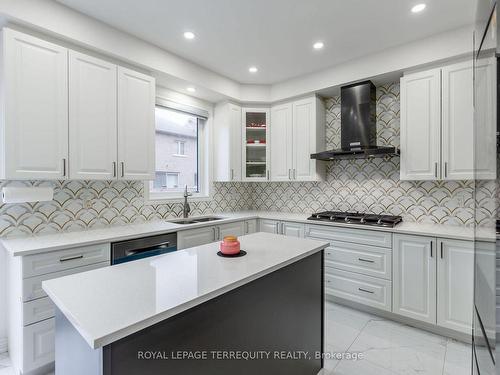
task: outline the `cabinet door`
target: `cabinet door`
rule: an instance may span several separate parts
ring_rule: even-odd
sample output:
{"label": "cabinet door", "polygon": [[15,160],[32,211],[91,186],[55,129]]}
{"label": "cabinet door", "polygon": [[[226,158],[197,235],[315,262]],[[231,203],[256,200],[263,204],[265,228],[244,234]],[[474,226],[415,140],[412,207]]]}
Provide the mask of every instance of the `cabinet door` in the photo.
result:
{"label": "cabinet door", "polygon": [[258,230],[258,223],[257,219],[252,219],[254,220],[249,220],[245,221],[245,234],[249,234],[256,233]]}
{"label": "cabinet door", "polygon": [[393,311],[394,313],[429,323],[436,323],[436,243],[435,238],[401,235],[394,235],[393,260]]}
{"label": "cabinet door", "polygon": [[271,147],[271,181],[290,181],[293,177],[293,160],[294,156],[293,147],[293,136],[292,113],[292,104],[289,103],[271,108],[271,115],[272,127],[270,130],[272,149]]}
{"label": "cabinet door", "polygon": [[475,147],[475,175],[476,179],[485,180],[495,180],[497,175],[496,170],[496,157],[497,153],[496,144],[496,135],[497,127],[496,120],[497,104],[496,100],[497,80],[497,63],[495,58],[489,59],[479,59],[475,68],[475,90],[476,94],[475,107],[475,144],[481,147]]}
{"label": "cabinet door", "polygon": [[471,334],[472,326],[473,296],[473,267],[474,263],[473,242],[452,240],[440,240],[438,242],[438,253],[437,305],[437,325]]}
{"label": "cabinet door", "polygon": [[284,235],[289,236],[301,238],[304,238],[305,226],[304,224],[289,222],[282,222],[281,224],[281,228],[280,233]]}
{"label": "cabinet door", "polygon": [[473,86],[473,76],[472,61],[467,61],[462,63],[444,67],[442,70],[442,169],[441,174],[443,179],[450,180],[467,180],[473,178],[474,157],[473,148],[474,133],[473,129],[473,93],[471,89]]}
{"label": "cabinet door", "polygon": [[55,319],[51,318],[38,323],[27,326],[23,328],[23,354],[22,373],[28,373],[55,360]]}
{"label": "cabinet door", "polygon": [[69,123],[70,179],[100,179],[109,180],[116,177],[117,141],[117,85],[116,81],[117,69],[116,65],[70,50],[69,57]]}
{"label": "cabinet door", "polygon": [[230,181],[242,181],[242,165],[241,160],[242,156],[241,143],[242,136],[241,127],[241,122],[242,114],[241,107],[230,103],[229,106],[229,121],[230,143],[230,154],[229,158],[230,166]]}
{"label": "cabinet door", "polygon": [[440,178],[440,151],[441,97],[440,93],[441,87],[441,69],[436,69],[407,75],[401,79],[401,159],[400,173],[401,180],[436,180]]}
{"label": "cabinet door", "polygon": [[242,126],[243,130],[242,143],[242,170],[243,180],[248,181],[265,181],[270,180],[270,137],[269,110],[260,108],[242,108]]}
{"label": "cabinet door", "polygon": [[68,139],[68,52],[66,48],[8,29],[4,29],[4,54],[5,64],[4,69],[5,129],[3,142],[5,147],[5,168],[4,177],[10,179],[59,179],[67,177]]}
{"label": "cabinet door", "polygon": [[237,222],[219,225],[218,228],[218,240],[222,240],[225,236],[237,236],[237,237],[241,236],[245,234],[245,226],[243,221],[239,222]]}
{"label": "cabinet door", "polygon": [[309,99],[300,100],[293,103],[293,176],[294,180],[303,181],[310,181],[316,179],[316,161],[309,156],[316,151],[316,113],[315,115],[316,102],[316,98],[307,98]]}
{"label": "cabinet door", "polygon": [[279,221],[266,219],[260,219],[259,224],[259,230],[260,232],[264,232],[278,234],[279,232]]}
{"label": "cabinet door", "polygon": [[155,103],[155,81],[152,77],[118,66],[118,146],[119,178],[130,180],[153,180],[155,173],[155,121],[154,117]]}
{"label": "cabinet door", "polygon": [[216,241],[216,235],[217,231],[215,226],[211,226],[209,227],[205,227],[187,230],[183,230],[178,232],[177,237],[177,246],[178,250],[180,250],[192,247],[207,244]]}

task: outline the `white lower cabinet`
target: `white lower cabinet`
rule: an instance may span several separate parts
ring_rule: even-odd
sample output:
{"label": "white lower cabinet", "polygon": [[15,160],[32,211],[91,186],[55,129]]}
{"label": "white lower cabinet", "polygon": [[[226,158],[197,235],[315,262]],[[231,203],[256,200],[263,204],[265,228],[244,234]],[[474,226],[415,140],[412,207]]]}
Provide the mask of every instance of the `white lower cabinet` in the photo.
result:
{"label": "white lower cabinet", "polygon": [[225,236],[238,236],[236,237],[243,236],[245,233],[245,223],[242,221],[238,222],[236,222],[225,224],[224,224],[217,226],[217,233],[218,235],[216,240],[218,240],[222,241]]}
{"label": "white lower cabinet", "polygon": [[258,232],[258,221],[257,219],[253,219],[251,220],[246,220],[244,224],[245,224],[245,234],[250,234]]}
{"label": "white lower cabinet", "polygon": [[55,318],[51,318],[25,327],[23,329],[24,352],[23,353],[23,373],[27,373],[54,361],[55,355]]}
{"label": "white lower cabinet", "polygon": [[177,234],[177,246],[178,250],[180,250],[192,247],[198,246],[216,241],[216,230],[215,226],[205,227],[199,228],[180,231]]}
{"label": "white lower cabinet", "polygon": [[205,227],[179,231],[177,235],[177,248],[179,250],[202,245],[222,240],[224,236],[233,235],[238,237],[244,235],[247,227],[244,221],[239,221],[237,222],[228,223],[215,226],[209,226]]}
{"label": "white lower cabinet", "polygon": [[470,334],[472,327],[473,297],[474,257],[473,243],[465,241],[443,240],[438,240],[437,276],[437,325]]}
{"label": "white lower cabinet", "polygon": [[259,228],[260,232],[264,232],[278,234],[279,232],[278,225],[279,227],[279,221],[275,220],[265,219],[260,219],[259,222]]}
{"label": "white lower cabinet", "polygon": [[264,219],[260,219],[260,231],[265,232],[301,238],[304,238],[305,232],[305,225],[300,223],[280,221],[276,220]]}
{"label": "white lower cabinet", "polygon": [[46,373],[52,369],[55,356],[55,325],[54,320],[55,306],[43,290],[41,285],[43,281],[90,270],[110,266],[110,245],[107,243],[24,256],[8,256],[7,278],[8,282],[7,288],[9,309],[8,316],[8,324],[9,350],[15,373],[28,374]]}
{"label": "white lower cabinet", "polygon": [[397,314],[465,333],[470,334],[471,330],[473,305],[473,268],[474,260],[473,243],[469,241],[463,241],[404,235],[394,235],[393,264],[394,279],[393,284],[393,312]]}
{"label": "white lower cabinet", "polygon": [[349,300],[387,311],[391,311],[391,281],[340,270],[333,268],[325,268],[325,283],[326,291],[331,295]]}
{"label": "white lower cabinet", "polygon": [[393,312],[401,315],[430,323],[436,323],[436,238],[401,235],[394,235],[393,260]]}

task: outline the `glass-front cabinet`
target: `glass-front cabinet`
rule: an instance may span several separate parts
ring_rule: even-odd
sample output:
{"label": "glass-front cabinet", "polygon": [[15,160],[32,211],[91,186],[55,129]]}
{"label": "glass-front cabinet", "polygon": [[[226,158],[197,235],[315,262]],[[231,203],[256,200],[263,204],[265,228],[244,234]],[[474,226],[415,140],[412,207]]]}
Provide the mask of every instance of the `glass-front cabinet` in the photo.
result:
{"label": "glass-front cabinet", "polygon": [[264,181],[269,180],[269,161],[270,157],[269,144],[269,134],[270,118],[268,109],[258,108],[243,108],[243,122],[242,155],[243,179],[250,181]]}

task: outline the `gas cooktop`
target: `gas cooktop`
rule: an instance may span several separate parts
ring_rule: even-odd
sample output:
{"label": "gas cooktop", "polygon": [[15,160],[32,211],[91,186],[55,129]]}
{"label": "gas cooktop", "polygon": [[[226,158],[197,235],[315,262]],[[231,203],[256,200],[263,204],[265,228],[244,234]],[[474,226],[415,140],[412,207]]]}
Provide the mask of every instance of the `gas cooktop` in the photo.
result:
{"label": "gas cooktop", "polygon": [[367,225],[383,227],[395,227],[398,223],[402,222],[402,216],[367,214],[356,212],[357,213],[349,212],[325,211],[326,212],[315,213],[307,220],[342,223]]}

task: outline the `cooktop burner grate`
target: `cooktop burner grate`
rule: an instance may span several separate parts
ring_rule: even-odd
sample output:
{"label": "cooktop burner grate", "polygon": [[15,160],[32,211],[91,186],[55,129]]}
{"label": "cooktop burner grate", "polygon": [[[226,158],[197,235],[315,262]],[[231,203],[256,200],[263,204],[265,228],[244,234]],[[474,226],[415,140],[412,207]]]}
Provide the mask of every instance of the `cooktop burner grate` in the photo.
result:
{"label": "cooktop burner grate", "polygon": [[308,220],[312,220],[330,222],[342,222],[350,224],[356,224],[377,226],[384,227],[393,227],[402,221],[402,216],[385,215],[367,214],[356,212],[325,211],[313,214]]}

